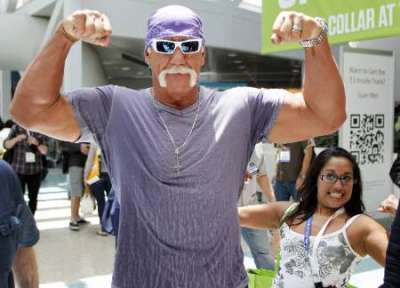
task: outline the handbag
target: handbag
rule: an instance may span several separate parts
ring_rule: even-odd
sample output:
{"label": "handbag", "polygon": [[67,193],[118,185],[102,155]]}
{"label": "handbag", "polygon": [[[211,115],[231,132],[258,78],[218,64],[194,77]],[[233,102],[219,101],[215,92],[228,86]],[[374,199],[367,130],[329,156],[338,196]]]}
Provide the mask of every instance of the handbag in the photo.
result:
{"label": "handbag", "polygon": [[90,192],[85,191],[85,192],[80,202],[80,211],[85,217],[88,216],[92,215],[96,207],[94,198],[93,197]]}

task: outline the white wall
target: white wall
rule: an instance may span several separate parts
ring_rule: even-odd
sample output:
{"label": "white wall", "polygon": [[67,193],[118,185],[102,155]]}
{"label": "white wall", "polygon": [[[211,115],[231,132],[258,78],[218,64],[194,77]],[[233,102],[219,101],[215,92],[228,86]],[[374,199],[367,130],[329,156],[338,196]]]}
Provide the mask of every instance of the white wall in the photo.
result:
{"label": "white wall", "polygon": [[98,55],[93,47],[89,45],[85,44],[82,47],[82,56],[83,60],[82,75],[82,87],[91,87],[103,85],[107,83],[107,79],[99,59]]}
{"label": "white wall", "polygon": [[30,63],[40,46],[48,21],[45,19],[37,18],[33,18],[29,16],[8,14],[0,14],[0,35],[2,35],[0,54],[0,70],[24,70],[28,62]]}

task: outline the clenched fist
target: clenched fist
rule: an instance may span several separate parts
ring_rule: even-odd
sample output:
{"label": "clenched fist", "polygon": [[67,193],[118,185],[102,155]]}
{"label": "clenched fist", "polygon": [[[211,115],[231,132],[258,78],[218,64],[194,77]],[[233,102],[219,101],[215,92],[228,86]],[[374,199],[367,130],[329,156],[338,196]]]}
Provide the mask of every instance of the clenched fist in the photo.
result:
{"label": "clenched fist", "polygon": [[318,22],[312,17],[303,14],[298,12],[290,11],[282,11],[277,17],[273,25],[272,29],[272,33],[271,40],[273,44],[279,44],[285,42],[289,42],[307,40],[311,39],[316,38],[321,34],[322,28]]}
{"label": "clenched fist", "polygon": [[110,41],[110,37],[112,30],[110,22],[107,16],[97,11],[91,10],[81,10],[75,12],[68,17],[64,20],[62,22],[60,26],[61,31],[64,33],[65,37],[74,42],[80,40],[93,44],[101,46],[108,46]]}

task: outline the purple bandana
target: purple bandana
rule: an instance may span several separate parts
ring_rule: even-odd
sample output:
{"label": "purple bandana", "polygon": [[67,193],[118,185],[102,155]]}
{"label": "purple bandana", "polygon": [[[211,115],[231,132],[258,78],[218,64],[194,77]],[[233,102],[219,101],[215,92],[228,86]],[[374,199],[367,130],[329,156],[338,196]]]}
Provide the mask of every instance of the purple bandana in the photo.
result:
{"label": "purple bandana", "polygon": [[202,22],[199,16],[193,11],[187,7],[176,5],[169,5],[171,6],[166,6],[159,9],[148,19],[148,30],[145,42],[145,50],[150,45],[152,40],[156,38],[162,38],[174,36],[186,36],[204,39],[202,28]]}

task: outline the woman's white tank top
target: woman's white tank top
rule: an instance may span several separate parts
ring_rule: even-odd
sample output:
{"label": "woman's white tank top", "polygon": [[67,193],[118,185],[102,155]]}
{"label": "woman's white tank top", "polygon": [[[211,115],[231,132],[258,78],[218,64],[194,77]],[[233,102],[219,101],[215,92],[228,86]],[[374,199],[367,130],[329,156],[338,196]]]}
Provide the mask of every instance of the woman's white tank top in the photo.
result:
{"label": "woman's white tank top", "polygon": [[315,288],[310,261],[310,257],[317,257],[318,269],[318,273],[323,286],[346,287],[355,266],[361,261],[362,257],[355,252],[351,247],[347,237],[346,228],[360,215],[355,215],[347,221],[342,228],[334,232],[327,234],[321,236],[316,250],[314,250],[315,236],[310,237],[310,251],[316,251],[315,255],[307,256],[304,245],[304,235],[291,230],[287,224],[283,223],[280,228],[281,239],[280,244],[280,251],[281,259],[279,269],[273,283],[273,287],[278,288]]}

